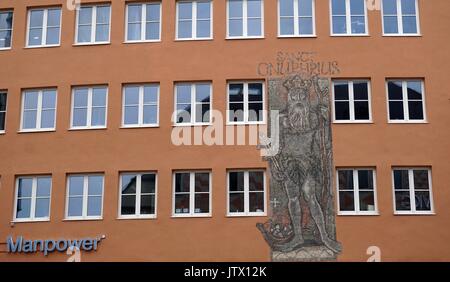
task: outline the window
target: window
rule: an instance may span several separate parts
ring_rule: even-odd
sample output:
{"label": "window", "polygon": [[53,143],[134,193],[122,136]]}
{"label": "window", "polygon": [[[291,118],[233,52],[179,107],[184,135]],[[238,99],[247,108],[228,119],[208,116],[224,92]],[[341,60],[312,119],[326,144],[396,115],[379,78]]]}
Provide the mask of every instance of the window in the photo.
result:
{"label": "window", "polygon": [[265,178],[264,171],[257,170],[253,171],[245,171],[228,171],[228,215],[233,216],[249,216],[253,215],[257,216],[261,215],[265,215],[266,208],[265,191]]}
{"label": "window", "polygon": [[227,30],[227,38],[259,38],[263,37],[263,0],[228,0],[227,11],[227,23],[228,21]]}
{"label": "window", "polygon": [[311,36],[315,35],[314,10],[314,0],[278,0],[279,18],[279,30],[278,34],[282,37],[303,36]]}
{"label": "window", "polygon": [[0,133],[4,133],[5,131],[6,114],[7,98],[7,93],[5,92],[1,92],[0,90]]}
{"label": "window", "polygon": [[369,95],[369,82],[364,80],[358,81],[349,81],[335,80],[333,84],[334,112],[334,122],[370,122],[371,120],[370,93]]}
{"label": "window", "polygon": [[103,197],[103,193],[104,179],[103,175],[68,175],[68,187],[66,209],[66,219],[102,219]]}
{"label": "window", "polygon": [[61,11],[61,8],[57,7],[58,8],[38,9],[33,9],[29,10],[28,20],[27,41],[27,47],[59,46],[60,42]]}
{"label": "window", "polygon": [[180,83],[175,86],[176,119],[175,124],[187,125],[192,124],[208,124],[210,121],[211,87],[211,83]]}
{"label": "window", "polygon": [[97,5],[93,6],[81,6],[79,10],[77,10],[77,18],[76,41],[77,44],[88,44],[105,43],[109,43],[110,33],[110,5]]}
{"label": "window", "polygon": [[367,15],[366,0],[331,0],[332,29],[332,35],[367,35]]}
{"label": "window", "polygon": [[127,17],[126,40],[128,42],[151,41],[160,41],[161,21],[161,3],[157,2],[149,2],[151,3],[144,4],[138,3],[134,4],[127,4]]}
{"label": "window", "polygon": [[211,216],[211,205],[210,188],[211,186],[210,173],[198,171],[199,172],[178,172],[174,173],[174,180],[173,212],[173,216],[177,217],[182,216]]}
{"label": "window", "polygon": [[394,199],[395,197],[395,214],[428,214],[433,213],[433,204],[431,188],[431,170],[427,168],[394,168],[393,171]]}
{"label": "window", "polygon": [[337,172],[338,196],[339,210],[339,214],[345,215],[348,214],[352,215],[363,214],[378,214],[376,201],[375,182],[375,171],[371,169],[338,169]]}
{"label": "window", "polygon": [[389,120],[391,122],[425,122],[426,118],[425,109],[423,85],[423,81],[419,80],[409,80],[405,81],[395,80],[388,80],[387,84],[388,96]]}
{"label": "window", "polygon": [[0,11],[0,50],[5,49],[10,49],[11,47],[12,38],[13,20],[13,12],[11,11]]}
{"label": "window", "polygon": [[143,127],[158,126],[158,112],[159,90],[159,85],[146,84],[148,85],[128,85],[124,87],[123,98],[123,127]]}
{"label": "window", "polygon": [[228,112],[227,110],[228,117],[227,119],[229,124],[250,123],[264,123],[264,85],[260,82],[230,82],[228,85]]}
{"label": "window", "polygon": [[107,86],[98,86],[96,87],[78,87],[73,89],[72,104],[72,108],[71,129],[77,129],[104,128],[106,127],[107,103]]}
{"label": "window", "polygon": [[27,90],[23,92],[22,107],[22,114],[21,131],[46,131],[55,129],[56,103],[56,89],[44,89],[40,90]]}
{"label": "window", "polygon": [[401,35],[405,36],[410,35],[419,35],[420,31],[419,26],[418,7],[417,0],[383,0],[382,3],[383,27],[383,31],[384,35]]}
{"label": "window", "polygon": [[49,220],[50,200],[52,181],[51,176],[25,176],[23,177],[18,177],[17,180],[15,198],[15,204],[14,221],[45,221]]}
{"label": "window", "polygon": [[177,39],[212,39],[212,5],[211,1],[177,1]]}
{"label": "window", "polygon": [[120,218],[152,218],[156,217],[156,173],[124,173],[121,175],[120,204]]}

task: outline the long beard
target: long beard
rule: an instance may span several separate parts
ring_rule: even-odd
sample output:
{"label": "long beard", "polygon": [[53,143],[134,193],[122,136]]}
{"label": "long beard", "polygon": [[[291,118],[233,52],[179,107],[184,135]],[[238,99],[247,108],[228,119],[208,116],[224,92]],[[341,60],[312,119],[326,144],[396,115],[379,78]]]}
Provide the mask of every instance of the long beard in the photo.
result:
{"label": "long beard", "polygon": [[289,109],[289,113],[288,117],[290,126],[296,129],[304,129],[308,127],[309,123],[309,117],[307,108],[303,105],[299,104],[293,104],[295,105],[291,105]]}

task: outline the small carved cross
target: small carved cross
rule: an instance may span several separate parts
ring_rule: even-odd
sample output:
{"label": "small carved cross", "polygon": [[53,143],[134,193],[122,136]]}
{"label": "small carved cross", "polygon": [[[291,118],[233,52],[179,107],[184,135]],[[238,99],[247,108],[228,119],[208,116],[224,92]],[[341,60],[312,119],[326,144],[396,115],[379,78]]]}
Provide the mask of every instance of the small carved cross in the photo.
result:
{"label": "small carved cross", "polygon": [[273,205],[272,206],[276,208],[281,202],[278,201],[277,198],[275,198],[269,202]]}

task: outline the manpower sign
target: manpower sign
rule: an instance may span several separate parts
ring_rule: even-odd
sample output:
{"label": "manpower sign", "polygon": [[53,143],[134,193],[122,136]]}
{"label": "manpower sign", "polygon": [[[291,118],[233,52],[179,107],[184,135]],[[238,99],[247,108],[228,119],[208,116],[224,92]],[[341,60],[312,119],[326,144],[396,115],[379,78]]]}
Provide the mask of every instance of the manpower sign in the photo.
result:
{"label": "manpower sign", "polygon": [[31,253],[42,252],[46,256],[50,253],[57,251],[60,252],[65,252],[69,249],[71,250],[96,251],[98,247],[101,240],[107,237],[103,235],[96,238],[70,239],[61,239],[55,240],[51,239],[43,240],[29,240],[25,239],[21,236],[18,236],[14,242],[13,236],[9,236],[6,241],[7,249],[7,253]]}

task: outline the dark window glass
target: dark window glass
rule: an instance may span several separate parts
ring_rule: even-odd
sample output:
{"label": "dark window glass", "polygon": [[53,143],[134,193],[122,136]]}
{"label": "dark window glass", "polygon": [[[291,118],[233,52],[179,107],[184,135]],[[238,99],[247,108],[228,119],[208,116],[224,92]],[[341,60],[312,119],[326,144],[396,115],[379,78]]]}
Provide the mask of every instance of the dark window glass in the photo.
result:
{"label": "dark window glass", "polygon": [[249,172],[249,191],[264,191],[264,173],[262,172]]}
{"label": "dark window glass", "polygon": [[231,213],[240,212],[244,212],[244,193],[230,193],[229,198],[229,210]]}
{"label": "dark window glass", "polygon": [[409,191],[396,191],[395,194],[396,206],[396,210],[399,211],[407,211],[411,210],[410,196]]}
{"label": "dark window glass", "polygon": [[354,82],[353,85],[354,96],[354,100],[368,100],[368,83],[366,82]]}
{"label": "dark window glass", "polygon": [[394,170],[394,187],[396,190],[407,189],[409,190],[409,185],[408,170]]}
{"label": "dark window glass", "polygon": [[359,192],[360,207],[360,211],[374,211],[375,209],[374,192],[372,191],[361,191],[363,192]]}
{"label": "dark window glass", "polygon": [[209,192],[209,173],[195,173],[195,192]]}
{"label": "dark window glass", "polygon": [[429,191],[417,191],[419,192],[415,192],[415,200],[416,210],[419,211],[429,211],[431,210],[431,206],[430,195]]}
{"label": "dark window glass", "polygon": [[189,213],[190,209],[190,195],[188,194],[176,194],[175,197],[175,213],[178,214]]}
{"label": "dark window glass", "polygon": [[370,170],[358,170],[358,179],[359,189],[373,189],[373,172]]}
{"label": "dark window glass", "polygon": [[248,86],[248,100],[251,101],[263,101],[263,93],[262,84],[260,83],[249,83]]}
{"label": "dark window glass", "polygon": [[244,191],[244,172],[230,172],[229,175],[229,183],[230,191]]}
{"label": "dark window glass", "polygon": [[155,196],[153,195],[141,195],[141,202],[140,213],[144,215],[147,214],[155,214]]}
{"label": "dark window glass", "polygon": [[423,106],[423,102],[421,101],[409,101],[408,104],[409,119],[412,120],[423,120],[424,118]]}
{"label": "dark window glass", "polygon": [[347,101],[343,102],[337,101],[335,103],[335,115],[336,115],[335,119],[338,120],[348,120],[350,119],[350,115],[349,102]]}
{"label": "dark window glass", "polygon": [[243,94],[243,84],[229,84],[229,101],[232,102],[242,102],[244,101]]}
{"label": "dark window glass", "polygon": [[249,195],[249,211],[252,212],[264,212],[264,193],[260,192],[250,192]]}
{"label": "dark window glass", "polygon": [[248,120],[251,121],[262,121],[263,119],[262,113],[263,109],[263,104],[261,103],[249,103],[248,108],[249,106],[249,111],[248,116],[249,114]]}
{"label": "dark window glass", "polygon": [[335,100],[348,100],[349,98],[349,92],[348,83],[346,82],[335,82],[334,85],[334,92]]}
{"label": "dark window glass", "polygon": [[414,183],[414,187],[417,191],[418,188],[419,190],[424,189],[428,190],[429,188],[428,170],[414,170],[413,173]]}
{"label": "dark window glass", "polygon": [[209,213],[209,193],[203,193],[199,194],[196,194],[195,197],[195,208],[194,212],[197,213]]}
{"label": "dark window glass", "polygon": [[141,193],[155,193],[155,189],[156,175],[154,174],[143,174],[141,178]]}
{"label": "dark window glass", "polygon": [[121,214],[124,215],[132,215],[136,214],[136,195],[122,195],[121,210]]}
{"label": "dark window glass", "polygon": [[389,115],[391,120],[403,120],[404,118],[404,114],[403,101],[390,101],[389,104]]}
{"label": "dark window glass", "polygon": [[355,101],[354,104],[354,108],[355,120],[368,120],[369,118],[369,102],[367,101]]}
{"label": "dark window glass", "polygon": [[400,81],[389,81],[388,84],[388,92],[389,100],[402,100],[403,98],[402,86],[402,82]]}
{"label": "dark window glass", "polygon": [[190,190],[190,173],[176,173],[175,176],[175,192],[189,192]]}
{"label": "dark window glass", "polygon": [[353,191],[340,191],[339,194],[339,205],[340,211],[354,211],[355,207],[354,206],[354,195]]}
{"label": "dark window glass", "polygon": [[353,190],[354,185],[353,182],[353,171],[351,170],[339,170],[338,172],[339,186],[339,190]]}

